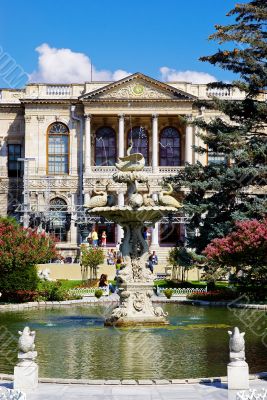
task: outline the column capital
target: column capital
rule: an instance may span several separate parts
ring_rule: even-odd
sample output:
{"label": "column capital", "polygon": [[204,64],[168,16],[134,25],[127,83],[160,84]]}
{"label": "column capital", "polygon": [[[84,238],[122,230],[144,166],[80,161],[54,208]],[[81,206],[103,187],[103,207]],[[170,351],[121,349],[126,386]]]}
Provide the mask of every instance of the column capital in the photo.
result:
{"label": "column capital", "polygon": [[87,121],[87,119],[91,119],[92,115],[90,114],[84,114],[84,117]]}
{"label": "column capital", "polygon": [[153,113],[152,116],[153,119],[157,119],[159,115],[157,113]]}
{"label": "column capital", "polygon": [[119,113],[118,116],[120,119],[124,119],[125,118],[125,114],[123,113]]}
{"label": "column capital", "polygon": [[192,124],[194,120],[193,115],[191,114],[187,114],[185,115],[187,124]]}

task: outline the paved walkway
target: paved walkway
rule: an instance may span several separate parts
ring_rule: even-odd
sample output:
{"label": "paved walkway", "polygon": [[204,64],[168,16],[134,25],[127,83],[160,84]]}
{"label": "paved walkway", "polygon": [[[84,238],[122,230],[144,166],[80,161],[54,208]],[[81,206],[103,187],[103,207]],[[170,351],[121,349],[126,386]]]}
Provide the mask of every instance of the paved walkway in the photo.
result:
{"label": "paved walkway", "polygon": [[[212,385],[206,384],[178,384],[156,385],[94,385],[64,384],[40,383],[36,390],[27,394],[27,400],[86,400],[150,400],[236,400],[236,393],[228,393],[227,389],[225,384]],[[250,387],[253,389],[267,389],[267,381],[259,380],[250,381]],[[1,382],[0,386],[12,387],[12,383],[7,383]]]}

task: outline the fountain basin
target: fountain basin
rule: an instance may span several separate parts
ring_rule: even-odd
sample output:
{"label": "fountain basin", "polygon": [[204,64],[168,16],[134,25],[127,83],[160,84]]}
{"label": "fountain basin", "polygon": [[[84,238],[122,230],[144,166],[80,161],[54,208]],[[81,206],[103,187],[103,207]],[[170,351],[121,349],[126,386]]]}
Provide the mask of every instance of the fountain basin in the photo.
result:
{"label": "fountain basin", "polygon": [[150,327],[148,326],[158,327],[164,325],[170,325],[166,318],[168,314],[160,307],[153,307],[152,305],[151,298],[153,294],[153,283],[131,282],[133,283],[124,283],[120,285],[120,291],[121,305],[113,310],[111,317],[105,320],[105,326],[127,327],[134,326],[143,326]]}
{"label": "fountain basin", "polygon": [[122,225],[126,224],[129,222],[145,222],[153,224],[162,218],[163,216],[173,212],[177,213],[177,209],[173,207],[159,206],[144,206],[134,209],[130,206],[114,206],[110,207],[96,207],[89,211],[91,215],[100,215],[105,218],[109,220],[115,221]]}

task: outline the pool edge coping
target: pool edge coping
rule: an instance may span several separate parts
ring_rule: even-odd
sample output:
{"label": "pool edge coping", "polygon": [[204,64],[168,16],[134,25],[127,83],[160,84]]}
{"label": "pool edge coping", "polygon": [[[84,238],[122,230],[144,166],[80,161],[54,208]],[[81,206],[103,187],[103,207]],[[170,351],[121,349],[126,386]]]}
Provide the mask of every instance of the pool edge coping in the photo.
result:
{"label": "pool edge coping", "polygon": [[[60,307],[66,306],[83,305],[103,305],[109,303],[119,304],[119,299],[109,299],[111,298],[99,299],[91,298],[89,299],[74,300],[58,301],[48,301],[20,303],[0,304],[0,312],[13,311],[22,311],[28,309],[42,309]],[[155,298],[155,296],[152,300],[153,303],[167,303],[204,306],[221,307],[233,308],[252,309],[267,311],[267,304],[260,304],[240,303],[232,301],[229,302],[225,301],[218,301],[210,302],[212,301],[195,300],[175,299]]]}
{"label": "pool edge coping", "polygon": [[[136,380],[132,379],[94,379],[54,378],[38,378],[38,383],[55,384],[60,384],[69,385],[73,384],[80,385],[93,386],[97,385],[102,386],[102,385],[121,386],[130,385],[128,386],[139,385],[141,386],[146,385],[177,385],[200,384],[216,384],[220,383],[223,384],[227,383],[227,376],[220,377],[199,378],[177,379],[140,379]],[[267,380],[267,372],[259,372],[261,373],[249,374],[249,381],[260,380]],[[10,374],[0,374],[0,381],[8,382],[14,380],[14,376]]]}

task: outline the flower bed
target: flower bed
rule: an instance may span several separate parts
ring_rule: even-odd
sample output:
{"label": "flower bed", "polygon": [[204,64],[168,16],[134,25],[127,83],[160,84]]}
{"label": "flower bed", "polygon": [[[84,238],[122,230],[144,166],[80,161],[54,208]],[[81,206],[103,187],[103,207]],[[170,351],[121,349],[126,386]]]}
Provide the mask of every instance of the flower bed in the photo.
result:
{"label": "flower bed", "polygon": [[239,293],[235,291],[231,290],[217,290],[213,291],[209,291],[203,292],[195,291],[187,296],[188,299],[193,300],[214,301],[228,301],[236,299],[239,295]]}

